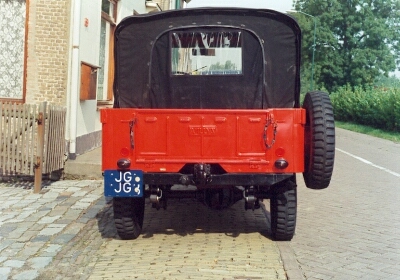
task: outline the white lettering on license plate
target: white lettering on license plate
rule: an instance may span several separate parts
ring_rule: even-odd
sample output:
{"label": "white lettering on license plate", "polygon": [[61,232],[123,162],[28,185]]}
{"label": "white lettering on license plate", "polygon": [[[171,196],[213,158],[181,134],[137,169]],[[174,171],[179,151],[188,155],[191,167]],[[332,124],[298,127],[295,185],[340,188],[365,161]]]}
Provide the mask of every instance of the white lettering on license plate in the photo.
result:
{"label": "white lettering on license plate", "polygon": [[[117,187],[113,190],[115,190],[115,193],[120,194],[121,192],[128,193],[126,194],[131,193],[132,189],[132,186],[136,186],[133,191],[137,194],[135,195],[140,195],[140,183],[141,178],[140,177],[133,174],[129,171],[125,172],[119,172],[120,176],[119,177],[114,179],[117,184]],[[134,180],[134,182],[131,181]]]}

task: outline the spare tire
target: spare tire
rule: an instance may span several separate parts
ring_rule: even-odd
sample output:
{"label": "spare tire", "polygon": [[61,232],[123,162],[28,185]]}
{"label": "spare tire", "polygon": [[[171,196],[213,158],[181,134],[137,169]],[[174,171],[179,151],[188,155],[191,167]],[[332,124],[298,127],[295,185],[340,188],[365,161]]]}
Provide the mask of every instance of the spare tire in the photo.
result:
{"label": "spare tire", "polygon": [[307,92],[304,100],[303,107],[306,111],[305,139],[304,143],[305,147],[304,152],[304,160],[305,168],[303,175],[306,186],[311,189],[323,189],[329,186],[333,172],[335,149],[335,129],[333,109],[329,96],[327,93],[319,91]]}

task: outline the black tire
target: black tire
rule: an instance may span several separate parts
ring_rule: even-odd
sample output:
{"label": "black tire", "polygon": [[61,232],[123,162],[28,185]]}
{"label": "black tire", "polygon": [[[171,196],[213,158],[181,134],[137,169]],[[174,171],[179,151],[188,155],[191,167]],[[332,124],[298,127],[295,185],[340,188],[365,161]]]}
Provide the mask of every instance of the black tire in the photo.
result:
{"label": "black tire", "polygon": [[136,239],[140,234],[142,229],[144,216],[144,198],[128,198],[114,197],[113,200],[114,220],[117,232],[121,239],[125,240]]}
{"label": "black tire", "polygon": [[303,176],[306,186],[311,189],[323,189],[328,187],[330,183],[333,171],[335,151],[335,129],[333,109],[328,93],[317,91],[312,92],[308,92],[305,97],[303,107],[306,111],[305,141],[304,156],[305,171],[303,172]]}
{"label": "black tire", "polygon": [[289,241],[293,238],[295,231],[296,224],[297,204],[297,189],[296,185],[293,181],[289,180],[277,186],[271,197],[270,202],[271,226],[272,236],[275,240],[280,241]]}

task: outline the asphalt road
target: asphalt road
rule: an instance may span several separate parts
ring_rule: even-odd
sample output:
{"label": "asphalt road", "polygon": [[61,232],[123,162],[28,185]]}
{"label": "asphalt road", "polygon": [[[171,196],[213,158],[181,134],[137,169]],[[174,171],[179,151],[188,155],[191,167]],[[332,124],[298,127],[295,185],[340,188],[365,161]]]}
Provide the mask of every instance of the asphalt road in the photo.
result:
{"label": "asphalt road", "polygon": [[308,190],[299,176],[298,207],[298,216],[296,234],[291,242],[278,243],[290,279],[400,279],[400,144],[340,129],[337,129],[335,166],[332,180],[330,186],[324,190]]}

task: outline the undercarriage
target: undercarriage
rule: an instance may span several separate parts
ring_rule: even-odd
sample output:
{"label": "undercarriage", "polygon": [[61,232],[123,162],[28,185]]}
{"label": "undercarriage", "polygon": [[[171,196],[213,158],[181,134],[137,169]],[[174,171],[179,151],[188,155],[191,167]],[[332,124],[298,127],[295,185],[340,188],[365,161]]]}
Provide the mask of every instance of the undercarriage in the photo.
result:
{"label": "undercarriage", "polygon": [[148,198],[152,205],[152,207],[158,210],[162,208],[167,210],[167,204],[170,199],[179,199],[188,198],[195,199],[212,209],[221,210],[230,207],[235,203],[243,199],[245,200],[245,210],[251,210],[258,209],[260,206],[259,202],[263,199],[270,199],[270,193],[269,188],[248,186],[249,187],[235,186],[221,186],[212,188],[199,188],[195,186],[190,186],[176,185],[172,186],[152,185],[146,188],[145,193],[145,197]]}
{"label": "undercarriage", "polygon": [[[145,189],[145,196],[149,198],[153,208],[159,209],[161,208],[166,209],[168,199],[183,198],[191,198],[196,199],[212,209],[224,209],[243,199],[245,200],[245,210],[252,210],[260,208],[259,201],[263,199],[269,199],[271,196],[271,186],[275,185],[294,176],[294,174],[281,174],[267,175],[262,173],[246,174],[226,174],[218,164],[206,164],[202,163],[186,165],[181,171],[192,171],[192,174],[188,173],[150,173],[144,174],[144,178],[145,182],[157,183],[148,185]],[[219,171],[220,174],[212,174],[213,171]],[[171,184],[165,185],[166,181]]]}

